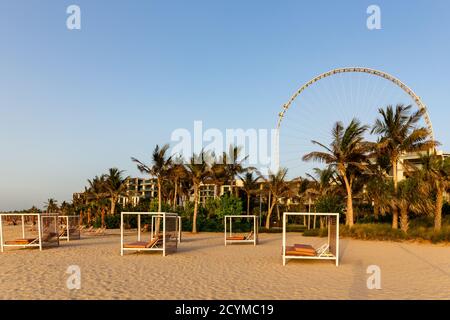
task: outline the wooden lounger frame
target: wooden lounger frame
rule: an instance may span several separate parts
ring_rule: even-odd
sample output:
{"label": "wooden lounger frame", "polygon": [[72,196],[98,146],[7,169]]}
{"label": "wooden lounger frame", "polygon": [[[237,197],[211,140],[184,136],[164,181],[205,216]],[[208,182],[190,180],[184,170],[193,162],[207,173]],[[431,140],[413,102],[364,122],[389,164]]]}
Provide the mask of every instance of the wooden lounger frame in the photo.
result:
{"label": "wooden lounger frame", "polygon": [[[175,250],[181,238],[181,221],[176,213],[156,212],[122,212],[121,215],[120,229],[121,233],[121,256],[123,256],[125,251],[161,251],[165,257],[171,250],[168,250],[167,246],[168,242],[173,240],[167,238],[166,233],[166,223],[167,219],[175,219],[177,236],[176,235]],[[137,241],[129,243],[124,243],[124,215],[133,215],[137,216]],[[142,241],[141,232],[142,234],[141,221],[141,215],[151,215],[150,241]],[[161,233],[156,238],[153,232],[153,227],[158,216],[161,220]]]}
{"label": "wooden lounger frame", "polygon": [[[307,259],[330,260],[334,260],[337,267],[339,264],[339,213],[299,213],[285,212],[283,215],[283,230],[282,253],[282,257],[283,265],[286,265],[287,259]],[[328,241],[320,247],[316,249],[310,245],[304,244],[296,244],[289,246],[287,244],[287,234],[286,229],[288,216],[307,216],[305,215],[314,216],[312,215],[331,217],[335,219],[335,225],[331,225],[329,218],[328,221]],[[330,245],[333,241],[335,243],[335,247],[332,251],[335,251],[335,254],[330,250]]]}
{"label": "wooden lounger frame", "polygon": [[[254,215],[226,215],[224,218],[224,242],[226,247],[228,243],[229,244],[238,243],[253,243],[255,247],[258,242],[258,216]],[[233,235],[232,224],[233,219],[239,219],[237,218],[246,219],[253,219],[253,228],[248,235]]]}

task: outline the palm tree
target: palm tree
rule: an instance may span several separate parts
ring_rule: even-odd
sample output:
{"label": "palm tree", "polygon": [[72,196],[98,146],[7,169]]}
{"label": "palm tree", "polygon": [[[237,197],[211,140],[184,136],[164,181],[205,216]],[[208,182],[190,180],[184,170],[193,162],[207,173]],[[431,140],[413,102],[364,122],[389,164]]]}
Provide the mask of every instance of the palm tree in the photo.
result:
{"label": "palm tree", "polygon": [[50,200],[49,198],[45,204],[45,208],[48,214],[49,213],[54,213],[58,211],[59,209],[58,205],[57,204],[57,200],[50,198]]}
{"label": "palm tree", "polygon": [[152,162],[151,166],[147,166],[137,159],[132,157],[133,162],[137,163],[137,169],[142,173],[146,173],[153,177],[157,178],[158,192],[158,212],[162,212],[162,182],[168,175],[172,160],[172,156],[167,156],[167,152],[169,148],[169,144],[165,144],[161,149],[157,144],[152,154]]}
{"label": "palm tree", "polygon": [[235,179],[237,175],[244,173],[247,169],[243,167],[243,163],[247,160],[248,156],[242,157],[241,159],[242,146],[236,146],[230,145],[228,153],[223,153],[223,158],[225,166],[225,170],[228,178],[230,182],[230,193],[233,194],[233,190],[236,197],[238,188],[234,188]]}
{"label": "palm tree", "polygon": [[[390,159],[393,174],[394,192],[397,195],[398,187],[398,165],[401,155],[407,152],[417,152],[429,150],[436,146],[436,142],[429,139],[429,130],[424,127],[416,127],[418,123],[424,114],[424,110],[419,110],[410,115],[411,105],[406,106],[399,103],[395,109],[390,104],[385,110],[381,108],[378,110],[381,116],[376,121],[371,132],[381,135],[378,146]],[[392,228],[398,229],[398,209],[395,205],[393,208],[393,215]]]}
{"label": "palm tree", "polygon": [[258,184],[257,182],[260,176],[254,176],[253,171],[247,171],[243,177],[240,176],[243,185],[242,190],[246,193],[247,197],[247,215],[251,214],[250,213],[250,207],[251,195],[255,193],[258,189]]}
{"label": "palm tree", "polygon": [[186,170],[183,164],[182,163],[182,158],[180,157],[176,157],[178,158],[175,158],[172,164],[169,169],[169,176],[171,180],[172,182],[173,180],[173,209],[175,209],[178,203],[178,199],[180,186],[180,181],[186,177]]}
{"label": "palm tree", "polygon": [[314,173],[313,175],[309,174],[305,174],[311,179],[315,182],[314,185],[314,193],[318,194],[319,197],[325,195],[332,190],[333,186],[335,186],[337,182],[335,177],[336,171],[333,166],[329,166],[324,169],[316,168],[313,169]]}
{"label": "palm tree", "polygon": [[265,227],[268,229],[270,228],[270,221],[273,210],[278,203],[278,201],[289,193],[289,185],[285,181],[287,173],[287,168],[281,168],[275,173],[269,172],[268,178],[264,178],[265,181],[269,190],[269,195],[271,200],[268,209],[268,213],[266,219]]}
{"label": "palm tree", "polygon": [[409,225],[409,219],[408,214],[412,205],[416,202],[415,196],[417,191],[417,181],[413,178],[406,178],[399,183],[396,195],[393,199],[395,203],[400,209],[400,227],[402,231],[407,232]]}
{"label": "palm tree", "polygon": [[[314,174],[312,175],[307,173],[306,175],[314,182],[310,184],[310,187],[303,192],[308,196],[308,212],[310,212],[312,199],[311,194],[315,199],[315,201],[324,197],[332,191],[338,184],[336,177],[336,171],[333,166],[329,166],[323,169],[317,168],[313,168]],[[317,216],[314,214],[313,224],[314,229],[316,225],[316,220]],[[308,229],[310,229],[310,216],[308,216]],[[304,223],[306,220],[306,216],[304,216]]]}
{"label": "palm tree", "polygon": [[60,206],[60,210],[63,215],[68,215],[71,209],[72,209],[72,205],[69,203],[65,201],[63,201]]}
{"label": "palm tree", "polygon": [[324,151],[317,151],[309,153],[303,156],[303,160],[307,161],[314,160],[326,163],[327,165],[335,168],[338,174],[344,182],[347,194],[347,203],[346,224],[352,228],[354,221],[352,189],[357,173],[365,169],[367,165],[367,155],[371,148],[371,143],[365,142],[363,136],[368,127],[359,123],[358,119],[353,119],[346,129],[341,122],[337,122],[334,126],[332,132],[333,139],[329,147],[317,141],[311,141],[326,150]]}
{"label": "palm tree", "polygon": [[91,209],[93,207],[97,207],[97,212],[101,211],[100,212],[101,216],[101,221],[102,227],[106,226],[105,222],[105,218],[104,201],[103,201],[108,195],[105,189],[105,180],[106,178],[105,175],[95,176],[92,180],[88,179],[88,183],[89,185],[87,189],[87,201],[89,206],[88,209],[88,222],[89,224]]}
{"label": "palm tree", "polygon": [[193,233],[197,233],[197,219],[199,203],[199,193],[200,185],[209,177],[210,173],[210,165],[207,160],[208,160],[209,155],[203,151],[198,155],[194,154],[193,155],[190,160],[190,162],[185,165],[187,175],[192,183],[194,195],[194,208],[192,230]]}
{"label": "palm tree", "polygon": [[419,172],[424,181],[428,182],[432,189],[436,195],[436,199],[434,207],[434,231],[440,231],[442,224],[442,210],[445,191],[450,188],[450,158],[445,158],[439,155],[433,154],[429,154],[421,156],[421,168]]}
{"label": "palm tree", "polygon": [[386,155],[382,153],[381,154],[376,147],[374,155],[374,161],[371,161],[365,174],[366,177],[365,190],[369,199],[373,202],[373,212],[375,220],[378,220],[379,215],[385,213],[389,208],[392,199],[389,198],[392,196],[391,186],[387,178],[390,167],[390,160]]}
{"label": "palm tree", "polygon": [[108,195],[110,202],[110,214],[114,216],[116,204],[120,196],[125,194],[126,188],[126,182],[129,177],[123,177],[122,175],[124,171],[122,171],[116,168],[110,168],[108,172],[109,173],[105,175],[104,188]]}
{"label": "palm tree", "polygon": [[226,167],[228,166],[224,163],[223,156],[223,155],[218,157],[218,159],[217,160],[214,153],[212,153],[211,158],[212,156],[213,160],[210,167],[210,175],[209,179],[215,186],[215,197],[218,197],[220,194],[220,190],[223,185],[229,180],[228,177],[228,173]]}

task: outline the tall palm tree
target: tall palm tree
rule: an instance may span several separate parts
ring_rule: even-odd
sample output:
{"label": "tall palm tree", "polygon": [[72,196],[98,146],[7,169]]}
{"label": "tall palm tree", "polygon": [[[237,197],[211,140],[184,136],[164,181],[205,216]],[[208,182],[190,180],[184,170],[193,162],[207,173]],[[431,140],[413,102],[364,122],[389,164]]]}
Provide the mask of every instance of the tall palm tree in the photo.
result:
{"label": "tall palm tree", "polygon": [[193,233],[197,233],[197,219],[199,204],[199,193],[200,185],[205,182],[210,175],[210,164],[208,160],[209,154],[203,151],[202,151],[197,155],[195,154],[191,157],[190,162],[185,165],[187,175],[191,181],[193,187],[194,197],[194,208],[192,230]]}
{"label": "tall palm tree", "polygon": [[[398,166],[401,155],[407,152],[417,152],[429,150],[436,146],[436,142],[429,139],[430,134],[428,129],[424,127],[417,127],[418,123],[424,114],[424,110],[419,110],[411,114],[410,111],[412,107],[411,105],[406,106],[402,104],[398,104],[394,110],[392,105],[387,106],[385,110],[381,108],[378,110],[381,117],[377,119],[370,132],[381,135],[377,146],[390,158],[393,176],[394,189],[394,193],[397,194],[398,188]],[[392,228],[398,229],[398,208],[394,204],[393,211],[393,215]]]}
{"label": "tall palm tree", "polygon": [[60,206],[60,210],[63,215],[68,215],[71,209],[72,209],[72,205],[69,203],[65,201],[63,201]]}
{"label": "tall palm tree", "polygon": [[59,208],[57,204],[57,200],[53,199],[54,198],[49,198],[45,204],[45,208],[48,214],[49,213],[54,213],[58,211],[59,209]]}
{"label": "tall palm tree", "polygon": [[186,170],[182,162],[182,157],[178,157],[174,159],[172,164],[169,169],[169,176],[171,180],[173,183],[173,189],[174,187],[173,194],[173,209],[175,209],[178,203],[178,199],[180,186],[180,183],[182,179],[186,178]]}
{"label": "tall palm tree", "polygon": [[120,196],[125,194],[126,190],[126,182],[129,177],[123,177],[123,171],[116,168],[110,168],[105,176],[104,186],[105,190],[108,195],[110,202],[110,214],[114,216],[116,204]]}
{"label": "tall palm tree", "polygon": [[286,196],[290,192],[289,185],[286,181],[287,169],[285,168],[281,168],[275,173],[269,172],[268,177],[265,177],[264,179],[268,189],[269,189],[269,195],[271,200],[268,209],[268,213],[266,219],[265,227],[268,229],[270,228],[270,222],[273,210],[278,203],[281,198]]}
{"label": "tall palm tree", "polygon": [[346,224],[351,227],[354,223],[353,203],[352,192],[353,185],[358,172],[365,170],[367,163],[367,157],[371,147],[370,143],[364,141],[364,134],[368,127],[359,123],[358,119],[353,119],[346,129],[341,122],[337,122],[334,126],[332,132],[333,139],[329,147],[317,141],[311,141],[321,147],[326,151],[317,151],[309,153],[303,156],[303,160],[308,161],[313,160],[323,162],[335,168],[338,174],[344,182],[347,194],[347,203]]}
{"label": "tall palm tree", "polygon": [[250,209],[251,195],[252,195],[257,191],[259,186],[258,182],[257,182],[260,176],[258,175],[254,176],[254,175],[253,171],[249,171],[244,174],[244,176],[240,176],[240,180],[241,180],[243,185],[242,190],[246,193],[247,199],[247,215],[251,214],[250,213]]}
{"label": "tall palm tree", "polygon": [[169,144],[165,144],[161,149],[157,144],[152,154],[152,160],[150,166],[146,165],[137,159],[132,157],[133,162],[137,163],[137,167],[140,172],[149,174],[151,177],[155,177],[157,179],[158,191],[158,212],[162,212],[162,183],[163,179],[167,178],[172,161],[172,157],[167,155],[167,152],[169,148]]}
{"label": "tall palm tree", "polygon": [[228,179],[228,174],[229,174],[226,168],[227,166],[224,161],[223,159],[223,155],[216,158],[214,153],[212,153],[211,157],[212,155],[213,160],[210,167],[210,175],[209,179],[215,186],[215,195],[213,196],[218,197],[220,194],[220,190],[222,186],[228,182],[229,178]]}
{"label": "tall palm tree", "polygon": [[412,205],[415,204],[416,200],[415,196],[417,191],[417,181],[413,178],[406,178],[400,182],[398,186],[396,196],[392,199],[400,209],[400,229],[406,233],[408,231],[409,223],[409,219],[408,215]]}
{"label": "tall palm tree", "polygon": [[373,202],[373,212],[375,220],[378,220],[379,215],[384,213],[388,210],[391,203],[391,199],[392,193],[390,181],[388,179],[388,172],[390,169],[390,159],[377,148],[376,147],[374,153],[368,167],[368,169],[365,173],[365,189],[367,197]]}
{"label": "tall palm tree", "polygon": [[336,171],[333,166],[329,166],[323,169],[317,168],[313,168],[314,174],[305,174],[311,179],[315,182],[314,185],[314,189],[315,193],[317,193],[319,197],[325,195],[331,191],[337,182],[336,177],[335,179]]}
{"label": "tall palm tree", "polygon": [[242,146],[230,145],[228,153],[224,153],[223,156],[224,164],[226,165],[225,168],[230,184],[230,193],[237,195],[238,189],[234,187],[235,182],[235,178],[240,174],[244,173],[248,169],[244,168],[243,164],[248,158],[248,156],[241,157],[242,150]]}
{"label": "tall palm tree", "polygon": [[95,176],[92,180],[88,179],[87,197],[88,207],[88,223],[90,219],[91,208],[96,207],[97,209],[97,213],[100,212],[101,217],[101,221],[102,227],[106,227],[105,220],[104,200],[108,195],[105,189],[105,182],[106,176],[102,175],[100,176]]}
{"label": "tall palm tree", "polygon": [[445,191],[450,188],[450,158],[445,158],[439,155],[433,154],[426,154],[421,157],[421,168],[419,172],[424,181],[428,182],[432,189],[436,195],[436,200],[434,206],[434,231],[440,231],[442,224],[442,210]]}
{"label": "tall palm tree", "polygon": [[[308,212],[310,212],[312,200],[313,197],[315,201],[324,197],[328,194],[335,190],[338,185],[338,182],[336,178],[336,171],[333,166],[329,166],[323,169],[317,168],[313,168],[314,174],[305,174],[314,182],[310,184],[309,188],[304,191],[308,198]],[[316,223],[316,217],[318,216],[314,215],[313,220],[313,225],[315,229]],[[308,230],[310,227],[310,216],[308,216]],[[306,217],[304,215],[304,222],[306,221]]]}

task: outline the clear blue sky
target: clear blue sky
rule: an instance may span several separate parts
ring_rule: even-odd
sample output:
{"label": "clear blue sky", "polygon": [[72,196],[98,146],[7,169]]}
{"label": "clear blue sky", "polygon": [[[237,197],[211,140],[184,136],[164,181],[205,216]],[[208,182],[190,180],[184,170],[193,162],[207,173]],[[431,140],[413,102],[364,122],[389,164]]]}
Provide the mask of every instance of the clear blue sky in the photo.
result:
{"label": "clear blue sky", "polygon": [[[418,1],[259,1],[217,0],[167,1],[31,0],[0,0],[0,210],[23,209],[34,204],[41,207],[46,199],[70,200],[72,193],[83,189],[87,179],[114,166],[126,170],[129,175],[139,174],[130,160],[131,155],[147,161],[155,144],[168,142],[172,131],[177,128],[192,128],[194,120],[203,120],[205,128],[273,128],[279,108],[301,84],[323,71],[342,66],[364,66],[377,68],[396,75],[416,91],[428,106],[437,139],[443,143],[443,149],[450,150],[448,129],[450,116],[450,4],[448,0]],[[369,31],[366,27],[366,8],[375,2],[382,10],[382,31]],[[71,4],[80,5],[82,14],[82,30],[70,32],[66,27],[66,7]]]}

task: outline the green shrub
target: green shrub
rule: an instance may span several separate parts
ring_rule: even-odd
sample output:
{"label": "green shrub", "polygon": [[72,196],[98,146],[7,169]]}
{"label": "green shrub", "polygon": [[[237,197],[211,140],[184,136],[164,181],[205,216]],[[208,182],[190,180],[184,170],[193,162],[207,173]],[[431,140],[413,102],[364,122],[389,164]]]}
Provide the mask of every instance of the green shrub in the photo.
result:
{"label": "green shrub", "polygon": [[391,240],[396,241],[401,240],[406,238],[406,234],[402,231],[398,229],[397,230],[393,229],[390,224],[355,224],[351,229],[347,226],[340,226],[340,235],[354,238],[358,239],[371,240]]}
{"label": "green shrub", "polygon": [[337,195],[325,195],[316,200],[316,208],[317,212],[328,213],[342,213],[344,207],[343,198]]}
{"label": "green shrub", "polygon": [[310,237],[327,237],[328,235],[328,229],[326,228],[315,228],[317,229],[304,230],[303,235],[303,236]]}
{"label": "green shrub", "polygon": [[[109,214],[105,215],[105,225],[107,229],[116,229],[120,228],[120,214],[108,215]],[[95,220],[94,221],[93,225],[95,228],[99,228],[102,227],[101,218],[101,216],[97,216]]]}

